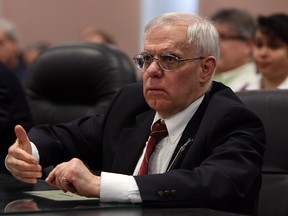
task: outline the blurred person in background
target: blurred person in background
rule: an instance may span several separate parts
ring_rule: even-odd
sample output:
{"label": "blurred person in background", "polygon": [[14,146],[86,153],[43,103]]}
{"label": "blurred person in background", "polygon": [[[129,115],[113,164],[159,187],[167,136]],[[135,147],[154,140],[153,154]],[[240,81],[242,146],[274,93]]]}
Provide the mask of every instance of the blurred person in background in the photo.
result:
{"label": "blurred person in background", "polygon": [[38,57],[40,53],[44,51],[45,50],[50,47],[50,44],[48,42],[40,41],[35,43],[34,43],[28,46],[24,49],[23,50],[23,55],[25,62],[27,66],[27,67],[31,67],[31,66]]}
{"label": "blurred person in background", "polygon": [[253,80],[251,80],[250,84],[246,88],[246,90],[267,89],[288,89],[288,77],[287,79],[288,71],[288,14],[273,14],[269,16],[259,16],[257,20],[257,24],[254,35],[255,45],[253,55],[255,61],[259,72],[259,75]]}
{"label": "blurred person in background", "polygon": [[220,51],[221,53],[219,63],[213,80],[219,81],[225,84],[230,87],[234,91],[239,91],[244,90],[250,80],[256,78],[256,68],[255,64],[252,60],[253,41],[252,37],[255,26],[255,23],[253,18],[250,14],[245,11],[240,10],[236,9],[222,9],[213,14],[210,18],[214,22],[217,29],[219,33],[220,39]]}
{"label": "blurred person in background", "polygon": [[32,121],[29,108],[27,103],[23,89],[19,81],[6,65],[0,63],[0,172],[7,172],[7,171],[4,165],[4,161],[7,154],[8,148],[15,142],[16,136],[14,130],[15,124],[21,123],[28,131],[32,126]]}
{"label": "blurred person in background", "polygon": [[1,18],[0,19],[0,61],[4,64],[9,67],[9,68],[15,75],[20,81],[25,88],[27,80],[28,74],[28,70],[20,50],[18,42],[18,37],[15,25],[11,22],[5,19]]}
{"label": "blurred person in background", "polygon": [[[110,34],[105,31],[101,30],[94,26],[88,26],[81,31],[80,36],[80,40],[82,41],[96,43],[106,44],[110,44],[117,45],[117,43],[114,37]],[[141,73],[136,72],[136,78],[138,81],[142,81],[142,77]]]}
{"label": "blurred person in background", "polygon": [[80,40],[89,42],[98,43],[116,44],[116,42],[114,38],[109,34],[108,33],[93,26],[89,26],[85,28],[84,28],[80,35]]}

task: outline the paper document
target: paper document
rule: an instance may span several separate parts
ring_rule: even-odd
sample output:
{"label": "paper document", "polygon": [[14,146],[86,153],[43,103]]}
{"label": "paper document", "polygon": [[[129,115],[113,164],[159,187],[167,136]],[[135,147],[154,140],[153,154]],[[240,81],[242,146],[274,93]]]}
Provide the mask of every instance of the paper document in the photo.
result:
{"label": "paper document", "polygon": [[46,190],[42,191],[29,191],[25,192],[25,193],[36,196],[49,199],[56,201],[79,201],[88,200],[86,201],[93,200],[99,200],[99,198],[90,198],[86,197],[71,193],[72,192],[66,192],[66,193],[61,190]]}

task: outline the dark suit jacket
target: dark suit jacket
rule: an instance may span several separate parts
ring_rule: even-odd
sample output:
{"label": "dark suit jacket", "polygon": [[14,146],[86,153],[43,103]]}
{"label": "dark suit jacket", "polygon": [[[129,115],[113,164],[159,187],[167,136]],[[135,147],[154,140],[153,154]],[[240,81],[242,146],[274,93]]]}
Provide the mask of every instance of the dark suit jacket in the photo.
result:
{"label": "dark suit jacket", "polygon": [[16,139],[14,128],[16,124],[21,124],[28,131],[32,126],[32,120],[24,91],[19,80],[15,76],[7,67],[0,63],[0,172],[6,172],[6,169],[4,165],[4,160],[7,154],[7,151],[10,145],[14,143]]}
{"label": "dark suit jacket", "polygon": [[[184,131],[177,148],[185,143],[189,137],[195,139],[193,143],[184,153],[174,169],[163,174],[159,174],[135,177],[144,205],[177,207],[179,206],[211,208],[244,213],[251,213],[255,210],[261,181],[261,168],[263,160],[265,137],[263,126],[258,117],[244,106],[231,90],[222,84],[214,82],[212,88],[205,96],[204,100]],[[40,152],[40,163],[45,166],[66,161],[73,157],[78,157],[84,160],[92,169],[127,174],[132,174],[148,138],[155,111],[149,108],[143,97],[142,84],[131,84],[121,90],[115,98],[105,116],[95,116],[78,119],[68,124],[62,124],[55,127],[41,126],[31,130],[29,134],[30,138],[37,146]],[[195,128],[198,132],[194,138]]]}

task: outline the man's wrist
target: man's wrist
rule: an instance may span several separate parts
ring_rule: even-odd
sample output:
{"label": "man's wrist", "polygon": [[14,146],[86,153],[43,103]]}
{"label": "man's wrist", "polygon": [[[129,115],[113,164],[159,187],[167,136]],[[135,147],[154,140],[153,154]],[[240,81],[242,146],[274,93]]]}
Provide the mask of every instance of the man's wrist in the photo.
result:
{"label": "man's wrist", "polygon": [[103,172],[101,174],[100,196],[100,201],[103,202],[125,202],[140,203],[142,202],[139,190],[136,182],[133,176],[126,175],[113,173]]}

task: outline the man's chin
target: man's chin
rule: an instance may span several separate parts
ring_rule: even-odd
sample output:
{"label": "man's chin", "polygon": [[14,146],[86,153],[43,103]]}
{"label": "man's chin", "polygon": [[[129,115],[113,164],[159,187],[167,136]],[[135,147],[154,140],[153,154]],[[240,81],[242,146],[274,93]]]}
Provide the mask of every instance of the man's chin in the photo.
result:
{"label": "man's chin", "polygon": [[162,99],[163,100],[155,99],[149,99],[148,104],[151,108],[159,112],[163,112],[163,111],[167,110],[167,109],[169,106],[170,105],[166,102],[168,101],[166,101]]}

